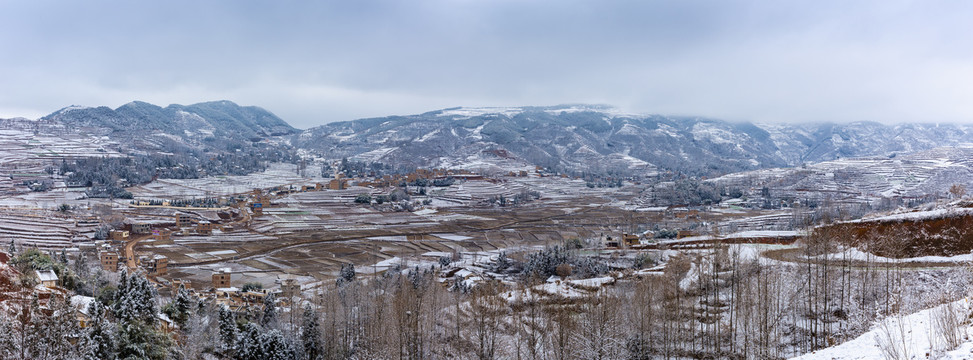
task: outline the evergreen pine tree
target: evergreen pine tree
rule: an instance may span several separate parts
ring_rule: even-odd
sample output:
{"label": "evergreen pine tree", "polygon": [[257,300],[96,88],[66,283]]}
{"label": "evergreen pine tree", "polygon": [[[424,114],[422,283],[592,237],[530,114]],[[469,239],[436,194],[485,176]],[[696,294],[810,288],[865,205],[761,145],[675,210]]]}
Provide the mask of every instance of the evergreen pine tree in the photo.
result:
{"label": "evergreen pine tree", "polygon": [[101,305],[98,301],[94,301],[89,304],[87,312],[90,318],[89,325],[83,334],[84,338],[83,347],[81,353],[83,359],[88,360],[99,360],[104,359],[111,360],[115,358],[115,344],[111,324],[104,319],[104,312]]}
{"label": "evergreen pine tree", "polygon": [[29,317],[26,321],[27,339],[24,349],[28,358],[34,358],[36,359],[45,358],[47,354],[46,351],[47,350],[44,335],[46,332],[44,328],[44,314],[41,309],[36,293],[32,298],[29,308]]}
{"label": "evergreen pine tree", "polygon": [[503,271],[510,267],[511,263],[504,251],[500,251],[493,266],[493,271],[498,273]]}
{"label": "evergreen pine tree", "polygon": [[318,322],[318,316],[316,312],[309,303],[304,305],[301,329],[301,337],[305,358],[309,360],[316,360],[323,357],[323,349],[322,338]]}
{"label": "evergreen pine tree", "polygon": [[16,326],[14,323],[14,319],[6,317],[0,317],[0,358],[14,358],[18,355],[17,350],[17,341]]}
{"label": "evergreen pine tree", "polygon": [[129,321],[140,320],[149,325],[153,325],[155,321],[156,310],[154,289],[145,277],[138,274],[127,276],[123,269],[118,288],[115,294],[113,308],[116,318],[125,321]]}
{"label": "evergreen pine tree", "polygon": [[260,319],[260,323],[264,328],[268,328],[272,327],[276,323],[277,315],[275,296],[271,293],[264,297],[263,307],[263,311],[262,315]]}
{"label": "evergreen pine tree", "polygon": [[122,359],[167,359],[169,356],[168,350],[171,345],[171,339],[165,334],[158,331],[153,327],[139,320],[132,321],[119,324],[117,340],[118,357]]}
{"label": "evergreen pine tree", "polygon": [[190,314],[190,310],[192,309],[193,301],[191,296],[184,286],[180,285],[179,289],[173,302],[173,306],[175,310],[175,317],[173,320],[181,327],[185,327],[186,322]]}
{"label": "evergreen pine tree", "polygon": [[353,264],[343,264],[340,270],[338,279],[337,280],[338,285],[354,281],[356,274],[356,272]]}
{"label": "evergreen pine tree", "polygon": [[231,355],[236,351],[237,335],[237,326],[233,314],[226,305],[221,305],[219,312],[219,335],[222,342],[221,347],[222,352],[226,355]]}
{"label": "evergreen pine tree", "polygon": [[123,309],[123,302],[128,293],[128,275],[127,270],[124,266],[119,273],[119,277],[118,284],[111,300],[111,309],[117,318],[126,318],[127,316],[128,309]]}
{"label": "evergreen pine tree", "polygon": [[279,330],[273,329],[260,335],[260,351],[261,359],[272,360],[291,360],[296,359],[296,353]]}
{"label": "evergreen pine tree", "polygon": [[260,360],[264,359],[261,349],[261,344],[260,331],[256,324],[252,323],[246,323],[242,332],[238,337],[236,347],[236,359],[243,360]]}
{"label": "evergreen pine tree", "polygon": [[46,349],[49,358],[61,359],[72,358],[78,354],[76,345],[70,341],[80,333],[77,320],[74,315],[74,308],[71,307],[67,298],[59,296],[54,296],[48,302],[49,315],[44,316],[43,332],[42,336],[45,340],[43,345]]}
{"label": "evergreen pine tree", "polygon": [[80,277],[85,278],[89,277],[90,273],[90,269],[88,265],[86,257],[83,253],[79,253],[72,264],[72,267],[76,275]]}
{"label": "evergreen pine tree", "polygon": [[116,319],[118,319],[117,340],[118,358],[165,359],[172,344],[171,338],[166,334],[160,332],[155,328],[157,311],[155,303],[155,290],[145,277],[139,274],[134,274],[130,276],[123,270],[119,285],[114,297],[113,310]]}

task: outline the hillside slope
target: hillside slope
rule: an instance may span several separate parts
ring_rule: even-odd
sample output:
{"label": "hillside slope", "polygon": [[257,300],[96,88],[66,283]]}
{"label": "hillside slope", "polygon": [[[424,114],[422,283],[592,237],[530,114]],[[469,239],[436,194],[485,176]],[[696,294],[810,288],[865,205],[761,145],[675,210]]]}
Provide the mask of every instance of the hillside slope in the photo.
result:
{"label": "hillside slope", "polygon": [[265,109],[251,106],[244,107],[229,101],[217,101],[186,105],[170,105],[164,108],[144,102],[134,101],[113,109],[106,107],[85,107],[73,106],[64,108],[42,118],[38,122],[60,124],[69,129],[74,129],[108,136],[117,141],[130,144],[139,149],[169,151],[178,145],[207,148],[218,150],[230,150],[271,137],[293,134],[299,131]]}

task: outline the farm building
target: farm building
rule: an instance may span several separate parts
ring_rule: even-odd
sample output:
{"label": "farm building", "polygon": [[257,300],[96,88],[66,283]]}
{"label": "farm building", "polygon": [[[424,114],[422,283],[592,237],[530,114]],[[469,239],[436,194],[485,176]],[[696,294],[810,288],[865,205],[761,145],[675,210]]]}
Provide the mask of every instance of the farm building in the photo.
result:
{"label": "farm building", "polygon": [[42,285],[49,288],[53,288],[57,286],[58,281],[58,277],[53,270],[49,269],[47,270],[37,270],[36,273],[37,276]]}

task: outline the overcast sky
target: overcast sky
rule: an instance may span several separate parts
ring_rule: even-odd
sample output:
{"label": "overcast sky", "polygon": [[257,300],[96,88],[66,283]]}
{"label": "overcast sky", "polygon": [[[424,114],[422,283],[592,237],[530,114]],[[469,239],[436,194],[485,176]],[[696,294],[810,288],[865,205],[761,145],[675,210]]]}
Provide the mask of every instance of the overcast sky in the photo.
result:
{"label": "overcast sky", "polygon": [[300,129],[328,122],[374,116],[417,113],[454,106],[507,106],[588,103],[610,104],[631,112],[705,116],[759,122],[852,121],[909,122],[973,122],[973,2],[965,1],[623,1],[313,1],[0,1],[0,117],[40,117],[70,104],[115,107],[136,99],[162,105],[225,99],[268,109]]}

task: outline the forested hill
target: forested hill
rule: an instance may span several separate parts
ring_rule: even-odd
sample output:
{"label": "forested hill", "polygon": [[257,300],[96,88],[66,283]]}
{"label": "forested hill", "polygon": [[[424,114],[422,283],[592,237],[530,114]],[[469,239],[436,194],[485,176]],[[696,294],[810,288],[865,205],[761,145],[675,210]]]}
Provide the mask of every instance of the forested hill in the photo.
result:
{"label": "forested hill", "polygon": [[117,108],[69,106],[37,120],[15,119],[0,122],[4,126],[47,136],[104,141],[115,156],[65,156],[61,162],[56,161],[59,155],[55,154],[52,165],[68,182],[91,187],[87,196],[96,197],[129,197],[123,186],[146,183],[155,178],[195,178],[214,175],[241,175],[264,171],[271,162],[297,162],[296,149],[289,145],[290,136],[300,132],[272,113],[259,107],[241,106],[226,100],[186,105],[170,105],[165,108],[139,101],[128,103]]}
{"label": "forested hill", "polygon": [[226,100],[186,105],[170,105],[164,108],[156,105],[138,101],[131,102],[114,109],[106,107],[87,107],[73,106],[64,108],[40,119],[61,124],[68,128],[81,129],[109,136],[114,140],[125,143],[130,142],[137,148],[165,150],[166,143],[174,142],[192,147],[210,148],[216,150],[233,150],[249,143],[258,142],[271,137],[293,134],[299,131],[269,111],[253,106],[241,106]]}

